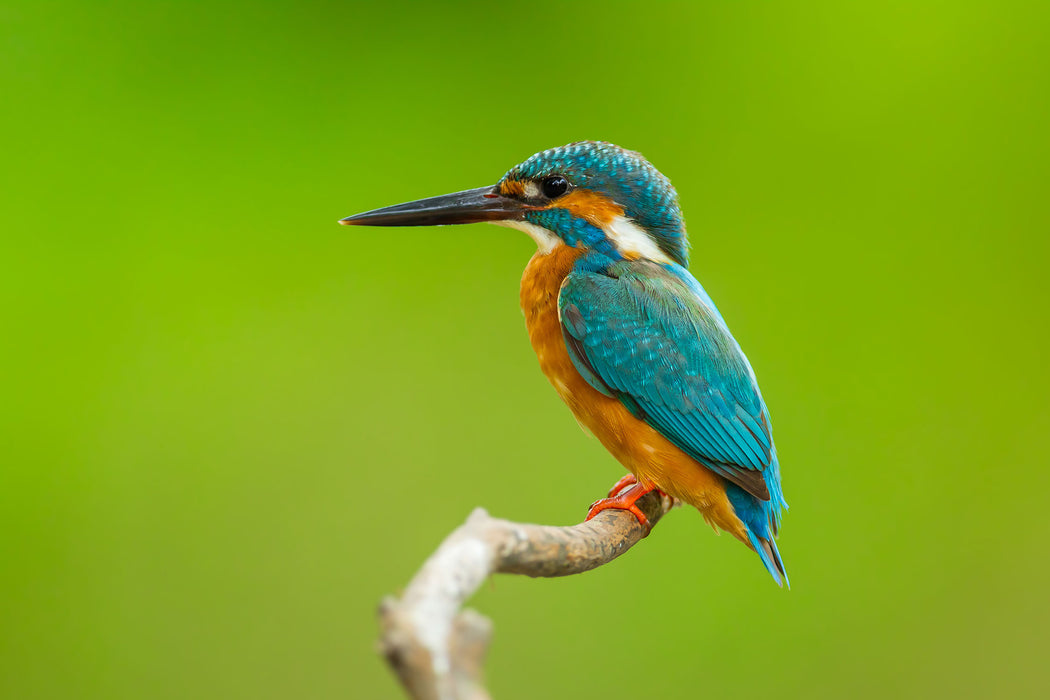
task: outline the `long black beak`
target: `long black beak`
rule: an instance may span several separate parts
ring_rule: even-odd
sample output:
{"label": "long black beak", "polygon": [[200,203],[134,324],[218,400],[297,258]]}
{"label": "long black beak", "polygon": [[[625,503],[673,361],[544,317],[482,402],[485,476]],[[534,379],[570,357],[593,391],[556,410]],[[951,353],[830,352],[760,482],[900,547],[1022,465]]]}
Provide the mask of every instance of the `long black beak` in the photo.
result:
{"label": "long black beak", "polygon": [[459,224],[516,219],[522,219],[528,207],[519,201],[501,194],[495,185],[405,203],[365,212],[341,219],[338,223],[346,225],[385,226],[421,226]]}

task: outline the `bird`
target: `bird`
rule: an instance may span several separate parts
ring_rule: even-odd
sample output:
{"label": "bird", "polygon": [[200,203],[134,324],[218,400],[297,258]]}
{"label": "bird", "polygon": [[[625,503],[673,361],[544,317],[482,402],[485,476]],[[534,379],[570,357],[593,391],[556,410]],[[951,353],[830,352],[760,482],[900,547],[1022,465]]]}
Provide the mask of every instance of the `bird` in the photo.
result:
{"label": "bird", "polygon": [[577,419],[628,471],[606,498],[593,503],[587,519],[608,508],[628,510],[648,529],[647,518],[635,502],[654,489],[696,508],[715,531],[726,531],[754,551],[778,586],[789,584],[776,539],[786,507],[769,413],[750,364],[708,293],[689,271],[689,241],[676,189],[642,154],[603,141],[582,141],[538,152],[506,172],[497,184],[372,210],[341,219],[339,224],[361,226],[432,226],[486,222],[520,230],[533,238],[538,248],[524,270],[519,295],[529,338],[544,374]]}

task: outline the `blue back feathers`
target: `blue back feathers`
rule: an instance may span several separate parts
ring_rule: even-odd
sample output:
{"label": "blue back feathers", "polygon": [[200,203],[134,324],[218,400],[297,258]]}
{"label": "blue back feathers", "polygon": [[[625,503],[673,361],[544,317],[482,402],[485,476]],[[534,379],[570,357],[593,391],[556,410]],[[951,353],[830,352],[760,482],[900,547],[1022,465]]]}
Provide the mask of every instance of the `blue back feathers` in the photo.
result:
{"label": "blue back feathers", "polygon": [[616,260],[594,253],[582,258],[563,283],[559,298],[559,313],[568,353],[579,373],[598,391],[620,400],[633,415],[651,425],[675,445],[725,479],[727,495],[735,513],[745,525],[750,542],[777,583],[788,581],[774,539],[785,507],[769,415],[748,362],[713,303],[696,280],[682,266],[643,260]]}

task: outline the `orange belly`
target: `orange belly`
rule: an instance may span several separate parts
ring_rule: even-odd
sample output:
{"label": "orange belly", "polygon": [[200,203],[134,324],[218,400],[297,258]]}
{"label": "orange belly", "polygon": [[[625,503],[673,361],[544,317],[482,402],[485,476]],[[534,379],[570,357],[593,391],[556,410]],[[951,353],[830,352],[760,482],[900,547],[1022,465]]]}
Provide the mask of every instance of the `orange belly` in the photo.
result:
{"label": "orange belly", "polygon": [[736,516],[727,498],[723,479],[694,460],[646,423],[634,417],[619,400],[605,396],[590,385],[576,370],[566,348],[558,315],[558,297],[563,280],[583,253],[580,249],[560,245],[548,254],[536,253],[526,268],[521,285],[521,302],[531,343],[538,357],[541,369],[579,421],[643,484],[653,485],[668,494],[698,508],[708,522],[748,543],[743,524]]}

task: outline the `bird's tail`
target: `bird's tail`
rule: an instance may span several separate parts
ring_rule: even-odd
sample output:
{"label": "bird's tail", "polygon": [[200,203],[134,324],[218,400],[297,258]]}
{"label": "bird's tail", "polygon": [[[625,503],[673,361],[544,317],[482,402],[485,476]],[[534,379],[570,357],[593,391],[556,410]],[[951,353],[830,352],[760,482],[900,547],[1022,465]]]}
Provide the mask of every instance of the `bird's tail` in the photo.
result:
{"label": "bird's tail", "polygon": [[750,527],[746,527],[751,547],[757,552],[766,568],[778,585],[791,587],[779,552],[773,537],[758,537]]}
{"label": "bird's tail", "polygon": [[791,587],[779,552],[775,542],[775,537],[779,529],[782,509],[787,508],[779,481],[779,468],[774,451],[772,462],[765,475],[770,494],[770,500],[764,501],[753,496],[734,484],[727,482],[726,489],[727,495],[736,514],[744,524],[751,548],[759,555],[764,565],[778,585]]}

